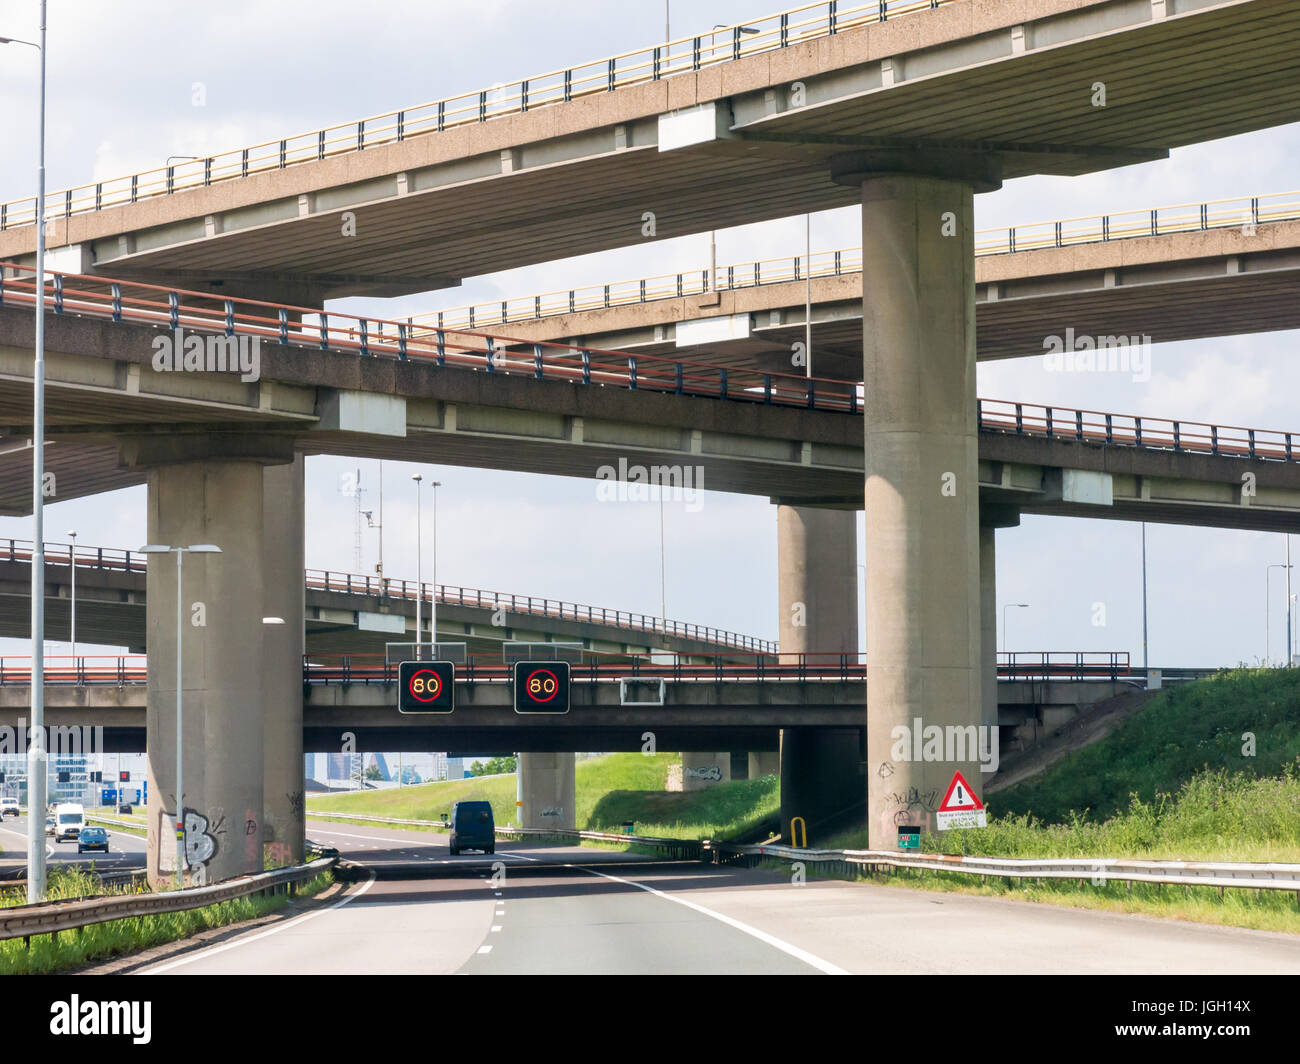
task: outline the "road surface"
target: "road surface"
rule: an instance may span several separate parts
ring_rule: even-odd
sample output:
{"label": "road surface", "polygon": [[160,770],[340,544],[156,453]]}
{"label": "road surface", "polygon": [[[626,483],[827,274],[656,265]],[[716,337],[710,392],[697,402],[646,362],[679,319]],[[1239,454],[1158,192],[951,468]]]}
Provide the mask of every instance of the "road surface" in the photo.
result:
{"label": "road surface", "polygon": [[467,868],[462,876],[450,874],[453,863],[482,864],[482,857],[449,858],[444,835],[310,821],[308,835],[379,872],[392,863],[428,862],[437,878],[362,881],[332,905],[147,968],[159,974],[455,973],[726,974],[829,973],[1300,973],[1300,937],[1105,913],[1008,900],[828,881],[797,885],[775,872],[649,860],[634,865],[614,851],[499,843],[500,872]]}

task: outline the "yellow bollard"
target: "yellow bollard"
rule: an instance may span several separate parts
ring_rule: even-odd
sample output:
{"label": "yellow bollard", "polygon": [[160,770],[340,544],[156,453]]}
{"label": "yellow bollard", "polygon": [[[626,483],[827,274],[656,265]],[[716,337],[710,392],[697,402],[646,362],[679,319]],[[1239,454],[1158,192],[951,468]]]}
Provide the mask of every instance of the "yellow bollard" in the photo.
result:
{"label": "yellow bollard", "polygon": [[[791,845],[797,848],[807,848],[807,833],[805,820],[801,817],[793,817],[791,820]],[[799,842],[799,834],[802,829],[803,842]]]}

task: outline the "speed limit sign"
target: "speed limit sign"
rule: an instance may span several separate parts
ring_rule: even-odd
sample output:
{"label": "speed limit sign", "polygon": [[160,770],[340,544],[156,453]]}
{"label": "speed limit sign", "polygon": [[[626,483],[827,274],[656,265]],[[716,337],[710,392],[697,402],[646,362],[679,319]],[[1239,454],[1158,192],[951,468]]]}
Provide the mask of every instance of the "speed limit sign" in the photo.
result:
{"label": "speed limit sign", "polygon": [[563,714],[569,712],[570,666],[568,662],[558,661],[539,662],[516,662],[514,666],[514,707],[517,714]]}
{"label": "speed limit sign", "polygon": [[428,662],[402,662],[399,666],[398,708],[400,713],[451,713],[454,708],[454,683],[455,665],[448,661]]}

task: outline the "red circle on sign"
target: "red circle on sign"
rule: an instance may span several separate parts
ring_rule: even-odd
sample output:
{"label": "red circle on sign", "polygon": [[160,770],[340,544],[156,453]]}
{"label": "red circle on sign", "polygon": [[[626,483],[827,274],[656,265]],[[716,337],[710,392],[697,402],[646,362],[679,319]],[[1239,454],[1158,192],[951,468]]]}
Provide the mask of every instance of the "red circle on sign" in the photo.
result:
{"label": "red circle on sign", "polygon": [[[531,700],[538,703],[546,703],[551,701],[557,696],[559,689],[558,679],[554,672],[546,669],[540,669],[530,673],[525,682],[525,688]],[[549,677],[553,686],[550,694],[544,697],[533,693],[531,689],[532,681],[541,676]]]}
{"label": "red circle on sign", "polygon": [[[420,670],[412,675],[408,687],[408,693],[417,700],[423,702],[430,702],[436,700],[441,692],[441,680],[437,673],[430,670]],[[426,688],[427,694],[423,695],[416,693],[414,689],[415,680],[420,677],[428,677]]]}

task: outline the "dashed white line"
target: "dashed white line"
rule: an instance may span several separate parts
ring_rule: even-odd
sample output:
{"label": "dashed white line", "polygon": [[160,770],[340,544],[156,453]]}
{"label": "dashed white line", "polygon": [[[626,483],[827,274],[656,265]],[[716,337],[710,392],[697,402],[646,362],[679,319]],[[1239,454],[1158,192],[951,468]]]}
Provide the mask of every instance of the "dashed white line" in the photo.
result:
{"label": "dashed white line", "polygon": [[503,925],[492,925],[490,928],[490,933],[495,933],[501,931]]}
{"label": "dashed white line", "polygon": [[492,951],[492,945],[485,945],[480,947],[477,951],[478,954],[486,954]]}

